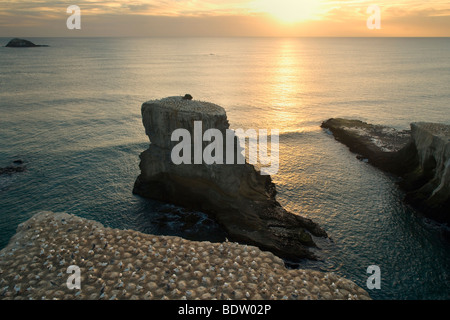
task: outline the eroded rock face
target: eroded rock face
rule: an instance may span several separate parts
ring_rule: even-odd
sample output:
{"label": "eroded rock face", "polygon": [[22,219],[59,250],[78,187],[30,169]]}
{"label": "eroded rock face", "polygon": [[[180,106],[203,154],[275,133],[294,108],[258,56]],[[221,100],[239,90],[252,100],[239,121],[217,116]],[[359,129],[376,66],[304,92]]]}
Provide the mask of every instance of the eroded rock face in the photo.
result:
{"label": "eroded rock face", "polygon": [[308,248],[316,246],[311,235],[326,237],[326,233],[322,228],[312,221],[284,210],[276,200],[276,189],[270,177],[261,175],[251,164],[187,164],[175,165],[171,158],[172,148],[179,142],[171,142],[171,136],[174,130],[184,128],[194,135],[194,121],[202,121],[202,130],[217,129],[224,133],[229,127],[225,110],[221,107],[211,103],[185,99],[181,97],[170,97],[160,100],[149,101],[142,106],[143,123],[151,142],[149,149],[142,153],[140,166],[141,174],[136,181],[133,192],[144,197],[174,204],[207,213],[224,228],[231,240],[257,246],[264,250],[270,251],[284,258],[295,260],[315,257]]}
{"label": "eroded rock face", "polygon": [[445,124],[425,123],[411,123],[411,132],[407,131],[400,132],[388,127],[373,125],[357,120],[337,119],[331,119],[323,122],[322,127],[330,130],[336,139],[348,146],[351,151],[357,153],[358,157],[366,158],[369,163],[383,170],[401,177],[400,187],[407,192],[405,200],[413,205],[429,217],[441,222],[450,222],[450,126]]}
{"label": "eroded rock face", "polygon": [[408,192],[406,199],[410,202],[418,206],[431,217],[439,221],[450,222],[450,125],[423,122],[411,124],[413,142],[417,151],[418,161],[418,165],[410,172],[405,176],[405,180],[403,186]]}

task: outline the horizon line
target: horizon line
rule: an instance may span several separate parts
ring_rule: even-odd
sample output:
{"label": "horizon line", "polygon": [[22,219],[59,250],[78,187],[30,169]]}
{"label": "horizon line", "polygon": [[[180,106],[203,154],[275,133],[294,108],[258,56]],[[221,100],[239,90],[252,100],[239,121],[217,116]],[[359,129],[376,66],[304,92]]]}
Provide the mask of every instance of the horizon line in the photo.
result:
{"label": "horizon line", "polygon": [[450,38],[450,36],[269,36],[226,36],[220,35],[214,36],[192,35],[181,35],[151,36],[117,36],[111,35],[97,36],[99,35],[91,36],[84,35],[82,36],[18,36],[8,36],[0,35],[0,38],[61,38]]}

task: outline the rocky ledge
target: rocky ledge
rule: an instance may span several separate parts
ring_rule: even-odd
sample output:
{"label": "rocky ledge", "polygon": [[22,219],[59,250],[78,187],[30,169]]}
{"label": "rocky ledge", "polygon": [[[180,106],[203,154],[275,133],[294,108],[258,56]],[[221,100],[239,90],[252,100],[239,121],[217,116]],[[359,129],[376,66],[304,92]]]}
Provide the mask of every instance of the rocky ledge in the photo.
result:
{"label": "rocky ledge", "polygon": [[417,208],[429,217],[440,222],[450,223],[450,125],[431,123],[411,123],[411,131],[398,131],[387,127],[368,124],[359,120],[331,119],[323,122],[322,127],[331,131],[336,139],[349,147],[351,151],[357,153],[359,159],[365,159],[374,166],[400,177],[399,186],[406,191],[405,200]]}
{"label": "rocky ledge", "polygon": [[250,164],[185,164],[175,165],[171,158],[171,151],[178,142],[171,142],[171,135],[176,129],[185,128],[193,137],[194,133],[194,121],[202,121],[202,134],[209,129],[219,129],[225,137],[229,125],[225,110],[220,106],[207,102],[198,101],[181,97],[171,97],[147,102],[142,105],[143,124],[151,142],[149,149],[141,154],[140,175],[136,181],[133,192],[144,197],[203,212],[211,216],[227,233],[230,240],[259,247],[264,250],[270,251],[281,257],[294,261],[305,258],[316,259],[310,248],[317,247],[311,235],[326,238],[326,233],[321,227],[311,220],[286,211],[276,200],[276,189],[270,176],[264,176]]}
{"label": "rocky ledge", "polygon": [[[325,273],[309,270],[289,270],[284,267],[283,261],[274,255],[254,247],[228,242],[223,243],[193,242],[176,237],[154,236],[133,231],[106,228],[100,223],[63,213],[41,212],[20,225],[7,247],[0,251],[0,300],[49,300],[53,299],[70,300],[157,300],[165,299],[176,300],[213,299],[228,300],[277,300],[286,299],[293,300],[314,299],[331,300],[337,299],[370,300],[368,293],[351,281],[340,277],[333,273]],[[79,267],[79,288],[69,288],[78,282],[70,278],[73,272],[70,266]]]}

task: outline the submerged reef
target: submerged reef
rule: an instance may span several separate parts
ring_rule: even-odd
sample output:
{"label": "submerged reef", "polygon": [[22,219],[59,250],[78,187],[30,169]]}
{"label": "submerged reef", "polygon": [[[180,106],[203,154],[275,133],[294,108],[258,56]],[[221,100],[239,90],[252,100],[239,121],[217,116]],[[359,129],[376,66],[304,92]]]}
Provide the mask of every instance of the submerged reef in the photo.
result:
{"label": "submerged reef", "polygon": [[[217,243],[188,241],[178,237],[147,235],[136,231],[106,228],[100,223],[64,213],[41,212],[19,225],[16,233],[5,248],[0,251],[0,299],[14,299],[117,300],[146,299],[195,300],[226,299],[237,300],[252,299],[256,300],[303,299],[370,299],[368,293],[354,283],[335,274],[308,270],[288,270],[281,259],[269,252],[265,252],[256,247],[229,242]],[[71,275],[70,266],[79,267],[80,289],[68,287]]]}
{"label": "submerged reef", "polygon": [[24,164],[23,160],[17,159],[13,161],[12,164],[6,167],[0,167],[0,175],[9,175],[26,171],[26,167]]}

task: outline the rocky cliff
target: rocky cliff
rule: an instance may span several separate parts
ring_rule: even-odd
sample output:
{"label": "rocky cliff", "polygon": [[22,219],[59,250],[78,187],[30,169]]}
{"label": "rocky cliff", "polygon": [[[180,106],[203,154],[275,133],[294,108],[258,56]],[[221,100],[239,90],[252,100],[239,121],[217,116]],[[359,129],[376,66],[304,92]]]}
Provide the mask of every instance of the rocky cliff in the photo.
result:
{"label": "rocky cliff", "polygon": [[[179,128],[186,129],[194,138],[196,129],[194,121],[202,121],[201,136],[209,129],[217,129],[225,136],[229,125],[225,110],[220,106],[210,103],[176,97],[170,97],[160,100],[153,100],[142,105],[143,124],[151,142],[149,149],[141,154],[140,175],[136,181],[133,192],[144,197],[174,204],[207,213],[225,229],[231,240],[257,246],[262,249],[270,251],[281,257],[293,260],[304,258],[316,258],[309,248],[316,246],[311,235],[326,237],[326,232],[313,221],[286,211],[275,199],[276,189],[270,176],[261,175],[251,164],[204,164],[174,164],[171,157],[172,150],[179,142],[171,141],[172,133]],[[195,163],[195,149],[189,157]],[[231,141],[225,140],[224,148]],[[208,143],[200,141],[204,148]]]}
{"label": "rocky cliff", "polygon": [[406,200],[417,206],[429,216],[439,221],[450,222],[450,125],[421,122],[423,123],[411,123],[411,131],[412,143],[416,148],[418,163],[414,169],[405,175],[401,186],[408,191]]}
{"label": "rocky cliff", "polygon": [[331,131],[336,139],[348,146],[351,151],[357,153],[359,159],[365,159],[371,164],[385,171],[396,175],[402,178],[399,184],[406,192],[405,200],[419,209],[429,217],[441,222],[450,222],[450,126],[445,124],[427,123],[412,123],[410,131],[398,131],[387,127],[369,124],[358,120],[336,119],[331,119],[323,122],[322,127]]}

